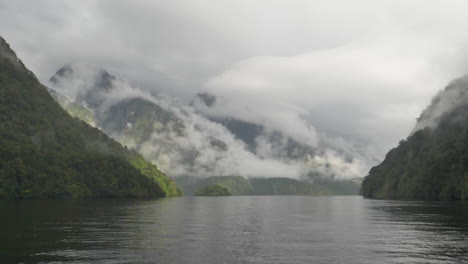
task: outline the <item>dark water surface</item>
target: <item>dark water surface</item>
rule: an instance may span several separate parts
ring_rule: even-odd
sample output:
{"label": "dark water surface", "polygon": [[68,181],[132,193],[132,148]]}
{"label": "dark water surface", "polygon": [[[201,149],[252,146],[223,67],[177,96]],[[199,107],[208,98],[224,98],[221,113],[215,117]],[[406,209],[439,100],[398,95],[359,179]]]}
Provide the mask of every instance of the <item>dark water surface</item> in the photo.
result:
{"label": "dark water surface", "polygon": [[0,263],[185,263],[263,263],[267,264],[278,263],[360,263],[468,263],[468,203],[436,203],[366,200],[358,196],[314,197],[290,196],[264,197],[247,197],[193,197],[147,200],[26,201],[0,201]]}

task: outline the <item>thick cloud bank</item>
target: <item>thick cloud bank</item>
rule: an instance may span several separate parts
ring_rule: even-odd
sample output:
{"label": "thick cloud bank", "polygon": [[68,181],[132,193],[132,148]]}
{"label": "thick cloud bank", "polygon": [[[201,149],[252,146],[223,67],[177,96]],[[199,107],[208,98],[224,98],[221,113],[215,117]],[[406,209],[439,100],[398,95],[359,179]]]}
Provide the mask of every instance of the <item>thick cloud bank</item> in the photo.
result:
{"label": "thick cloud bank", "polygon": [[[336,174],[363,176],[370,166],[377,164],[389,148],[394,146],[411,131],[418,116],[433,96],[452,79],[467,73],[468,15],[467,1],[396,1],[392,0],[320,1],[221,0],[208,3],[188,0],[160,1],[47,1],[0,1],[0,33],[9,41],[26,64],[45,82],[64,63],[81,62],[98,66],[126,79],[119,87],[136,87],[122,90],[109,105],[124,98],[139,96],[151,100],[165,96],[177,99],[180,112],[193,112],[189,120],[199,118],[206,135],[220,129],[232,139],[223,138],[237,149],[245,149],[246,153],[233,155],[245,161],[258,159],[257,165],[237,165],[252,171],[276,167],[267,161],[280,160],[282,168],[271,171],[294,171],[295,175],[303,173],[303,164],[315,164],[327,173],[333,174],[333,168],[340,168]],[[204,128],[219,125],[208,120],[229,118],[264,126],[263,134],[257,138],[254,152],[226,132],[226,128]],[[300,166],[284,157],[288,138],[312,148],[310,159],[305,154]],[[188,106],[199,92],[216,96],[216,103],[211,107],[194,104],[195,110]],[[285,136],[278,141],[272,141],[277,132]],[[234,164],[228,157],[223,167]],[[192,146],[179,138],[180,145]],[[204,149],[198,142],[192,147]]]}
{"label": "thick cloud bank", "polygon": [[[255,146],[249,146],[230,131],[223,124],[211,120],[191,106],[180,103],[177,99],[157,96],[133,87],[124,80],[115,77],[100,69],[87,65],[77,65],[63,66],[51,79],[51,87],[74,102],[79,103],[94,112],[99,127],[128,146],[139,150],[144,156],[153,161],[172,176],[187,175],[201,177],[231,175],[239,175],[249,177],[280,177],[303,178],[314,176],[340,178],[352,178],[362,176],[368,166],[360,153],[352,153],[352,147],[344,145],[334,146],[324,141],[319,145],[317,141],[320,137],[304,123],[306,129],[302,135],[294,131],[295,120],[283,120],[292,124],[291,129],[282,129],[279,122],[260,122],[254,119],[248,120],[263,128],[259,135],[254,135]],[[126,121],[125,127],[112,126],[108,123]],[[139,99],[136,104],[132,103],[134,99]],[[235,114],[228,118],[238,118]],[[120,113],[131,111],[126,115]]]}

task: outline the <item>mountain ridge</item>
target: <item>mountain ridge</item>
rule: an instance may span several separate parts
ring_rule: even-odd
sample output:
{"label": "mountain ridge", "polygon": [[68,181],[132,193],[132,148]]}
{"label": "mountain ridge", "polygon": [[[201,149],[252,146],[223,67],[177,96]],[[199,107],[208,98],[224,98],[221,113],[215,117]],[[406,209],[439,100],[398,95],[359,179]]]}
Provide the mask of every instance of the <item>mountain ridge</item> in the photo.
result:
{"label": "mountain ridge", "polygon": [[375,198],[409,200],[466,200],[468,196],[468,84],[466,76],[453,81],[443,90],[436,95],[429,106],[422,113],[414,130],[407,139],[400,141],[400,145],[389,151],[382,163],[372,168],[369,173],[364,179],[361,191],[364,197]]}
{"label": "mountain ridge", "polygon": [[[105,70],[94,67],[87,68],[80,67],[71,74],[61,74],[63,66],[51,79],[55,79],[51,85],[55,93],[67,94],[70,102],[61,102],[60,96],[56,96],[56,100],[73,115],[95,125],[123,144],[138,151],[146,158],[159,165],[162,169],[173,177],[190,175],[199,177],[240,175],[244,177],[285,177],[312,180],[318,177],[337,179],[350,176],[357,177],[356,171],[360,169],[359,157],[355,158],[338,149],[336,151],[321,147],[313,147],[294,139],[283,132],[273,129],[265,124],[248,122],[234,117],[211,116],[199,111],[198,104],[214,107],[225,101],[209,93],[200,93],[188,104],[178,102],[176,98],[168,98],[131,86],[126,80],[116,77],[112,83],[113,87],[108,91],[96,87],[96,77]],[[102,104],[96,106],[75,98],[84,98],[80,95],[93,90],[101,91]],[[99,70],[93,74],[88,73],[92,68]],[[93,118],[88,118],[91,111]],[[85,75],[79,74],[80,69]]]}
{"label": "mountain ridge", "polygon": [[27,69],[6,41],[0,37],[0,175],[0,198],[8,199],[15,198],[89,198],[126,197],[164,197],[180,193],[175,186],[156,166],[148,164],[139,154],[124,147],[97,129],[90,126],[84,122],[73,118],[55,102],[45,87],[38,80],[32,72]]}

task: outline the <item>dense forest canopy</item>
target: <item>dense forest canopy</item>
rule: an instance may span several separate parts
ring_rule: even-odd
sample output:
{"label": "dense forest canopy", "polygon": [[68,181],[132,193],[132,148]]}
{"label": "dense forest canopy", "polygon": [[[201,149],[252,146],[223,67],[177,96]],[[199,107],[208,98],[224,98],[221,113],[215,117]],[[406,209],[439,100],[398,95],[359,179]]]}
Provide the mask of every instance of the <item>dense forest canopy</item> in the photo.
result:
{"label": "dense forest canopy", "polygon": [[180,195],[181,191],[176,187],[174,182],[170,179],[154,165],[147,162],[135,151],[129,150],[99,130],[90,126],[77,118],[73,118],[54,101],[47,90],[16,56],[4,39],[0,37],[0,198],[73,198],[96,197],[160,197]]}
{"label": "dense forest canopy", "polygon": [[468,200],[468,87],[467,76],[454,81],[443,91],[436,96],[429,107],[424,111],[419,119],[414,132],[406,140],[402,140],[398,146],[390,151],[383,162],[371,169],[368,176],[364,179],[361,191],[364,197],[390,199],[421,200]]}

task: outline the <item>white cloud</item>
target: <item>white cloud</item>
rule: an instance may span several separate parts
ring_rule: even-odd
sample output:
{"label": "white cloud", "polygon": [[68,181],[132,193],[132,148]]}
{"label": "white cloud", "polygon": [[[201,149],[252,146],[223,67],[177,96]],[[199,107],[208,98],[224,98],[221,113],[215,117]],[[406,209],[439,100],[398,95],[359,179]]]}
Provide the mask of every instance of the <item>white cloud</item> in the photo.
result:
{"label": "white cloud", "polygon": [[[230,115],[242,120],[266,124],[270,127],[284,132],[299,141],[314,146],[319,140],[315,129],[323,133],[330,132],[350,140],[359,139],[368,144],[381,145],[384,151],[407,135],[424,106],[436,91],[442,88],[453,75],[455,71],[437,67],[435,59],[439,56],[445,57],[444,47],[451,51],[454,47],[441,40],[420,36],[402,36],[399,32],[392,35],[383,35],[367,36],[363,39],[342,47],[285,57],[256,57],[235,64],[230,69],[207,81],[205,90],[221,98],[212,108],[199,108],[205,112],[217,116]],[[308,134],[307,127],[313,128]]]}
{"label": "white cloud", "polygon": [[[408,134],[420,112],[429,102],[431,97],[452,79],[466,73],[468,60],[466,55],[468,20],[466,13],[468,2],[460,0],[447,1],[407,0],[312,1],[306,0],[278,1],[274,0],[204,1],[191,0],[155,1],[47,1],[0,0],[0,31],[25,63],[44,83],[62,64],[80,62],[104,67],[114,74],[130,80],[126,85],[142,87],[148,92],[138,94],[150,98],[154,93],[174,95],[187,101],[200,91],[208,91],[220,96],[219,104],[210,113],[214,115],[229,115],[244,120],[264,124],[271,129],[279,130],[302,142],[332,153],[350,153],[360,158],[360,168],[375,164],[389,148]],[[261,161],[244,170],[266,167],[277,168]],[[192,138],[194,147],[203,148],[203,138]],[[246,161],[252,158],[246,154],[235,154]],[[215,157],[207,151],[207,160]]]}

